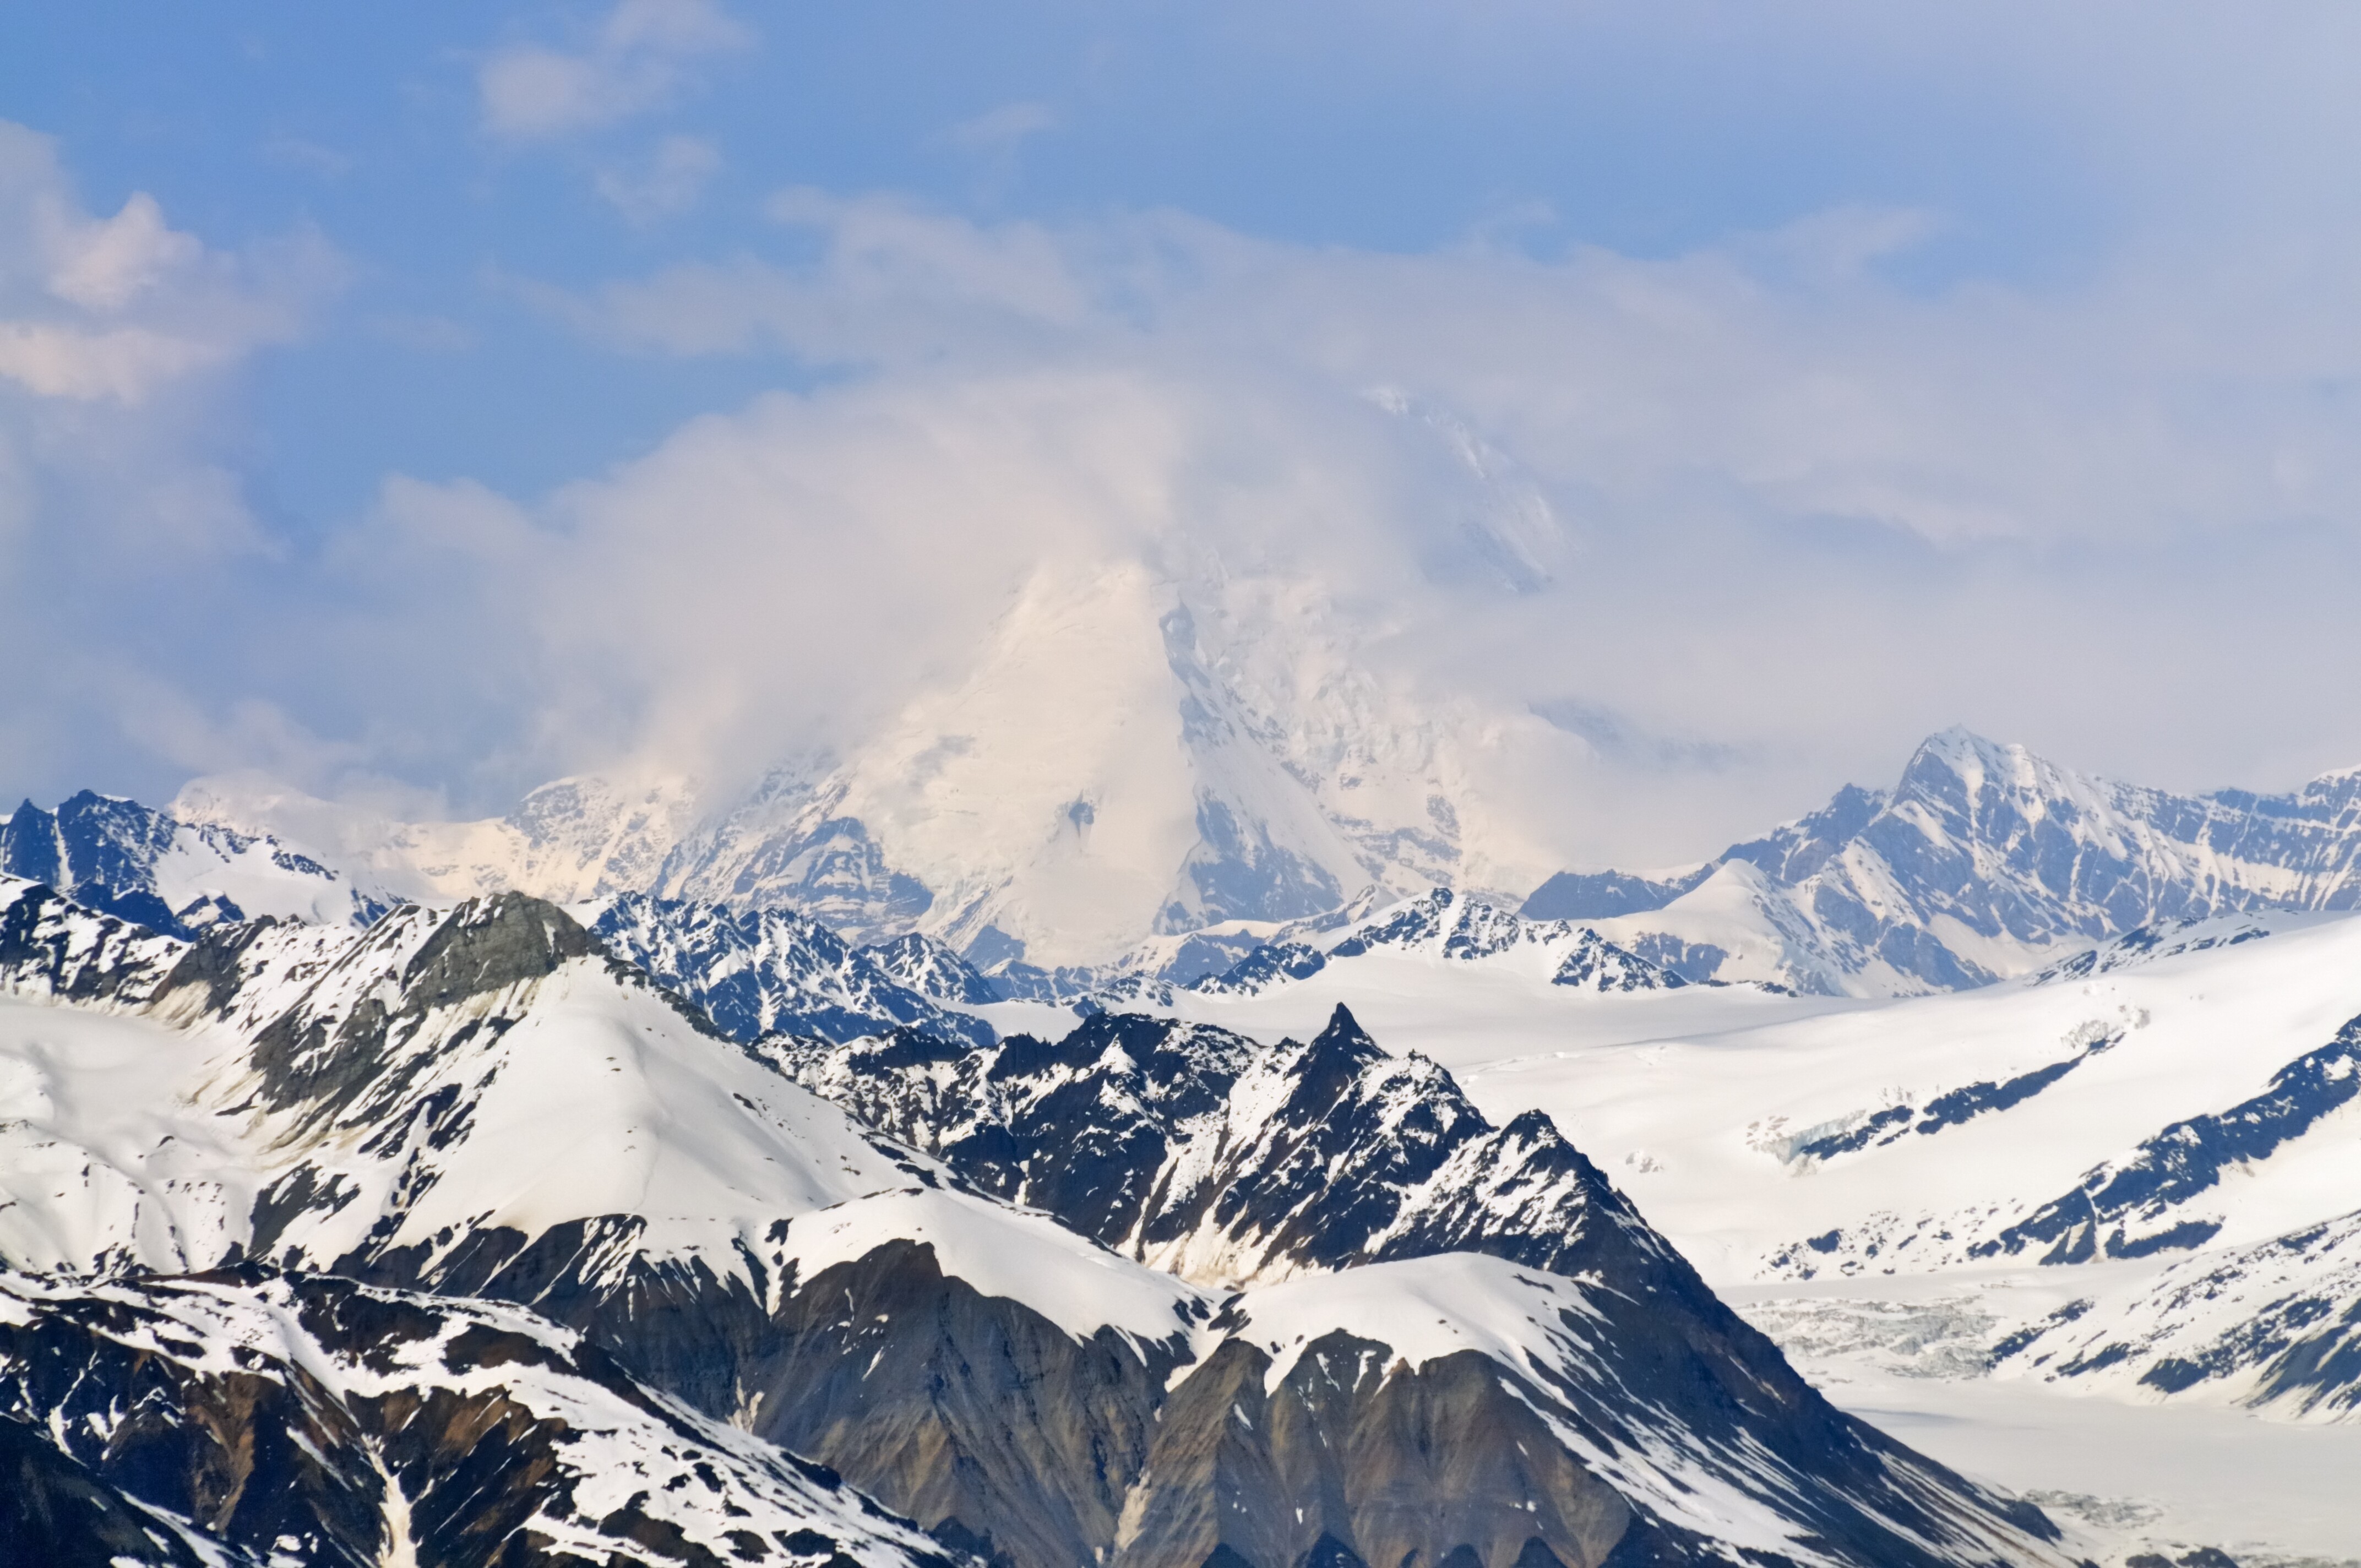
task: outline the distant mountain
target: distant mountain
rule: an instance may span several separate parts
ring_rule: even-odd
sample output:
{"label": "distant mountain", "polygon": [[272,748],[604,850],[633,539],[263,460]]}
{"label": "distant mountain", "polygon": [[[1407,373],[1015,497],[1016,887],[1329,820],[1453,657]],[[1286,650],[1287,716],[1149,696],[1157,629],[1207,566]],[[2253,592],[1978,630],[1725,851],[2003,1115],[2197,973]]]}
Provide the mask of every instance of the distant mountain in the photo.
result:
{"label": "distant mountain", "polygon": [[2361,906],[2361,771],[2327,774],[2286,795],[2230,790],[2190,797],[2071,773],[2017,746],[2002,746],[1956,729],[1925,741],[1890,793],[1846,787],[1825,808],[1676,873],[1562,872],[1539,886],[1522,906],[1529,917],[1592,921],[1608,939],[1692,979],[1763,979],[1815,993],[1890,994],[1970,987],[2039,967],[2059,953],[2154,924],[2273,907],[2340,911]]}
{"label": "distant mountain", "polygon": [[375,883],[341,872],[268,835],[245,834],[220,826],[185,823],[137,803],[84,791],[48,812],[26,801],[0,826],[0,872],[48,884],[86,908],[112,915],[153,930],[184,937],[217,922],[266,915],[334,924],[367,924],[397,901]]}
{"label": "distant mountain", "polygon": [[1422,693],[1372,670],[1356,621],[1309,586],[1233,576],[1176,581],[1133,564],[1071,560],[1044,566],[946,678],[824,752],[789,755],[751,781],[562,779],[532,791],[505,817],[458,822],[407,822],[311,798],[264,779],[228,777],[194,781],[169,808],[176,817],[307,844],[326,863],[364,871],[406,897],[438,903],[510,888],[569,904],[626,892],[805,913],[860,945],[921,931],[988,969],[1018,960],[1043,973],[1111,965],[1145,939],[1246,921],[1276,924],[1333,910],[1371,886],[1389,900],[1434,885],[1528,888],[1563,858],[1571,821],[1536,818],[1530,783],[1590,765],[1587,742],[1532,712]]}
{"label": "distant mountain", "polygon": [[1608,941],[1593,927],[1565,920],[1538,920],[1521,916],[1480,895],[1436,888],[1323,932],[1324,922],[1305,922],[1257,948],[1226,970],[1197,981],[1190,989],[1207,995],[1250,996],[1324,974],[1323,984],[1353,984],[1353,976],[1335,967],[1379,956],[1440,960],[1449,965],[1529,974],[1556,987],[1600,993],[1673,990],[1690,983],[1679,974]]}

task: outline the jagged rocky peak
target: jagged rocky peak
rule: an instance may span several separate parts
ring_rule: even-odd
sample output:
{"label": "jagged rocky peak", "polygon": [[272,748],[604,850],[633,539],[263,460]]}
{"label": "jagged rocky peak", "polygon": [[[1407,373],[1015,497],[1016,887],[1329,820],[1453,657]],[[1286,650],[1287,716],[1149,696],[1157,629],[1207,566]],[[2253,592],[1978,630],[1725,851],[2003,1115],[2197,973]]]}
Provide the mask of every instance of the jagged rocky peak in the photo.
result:
{"label": "jagged rocky peak", "polygon": [[1002,999],[1002,992],[963,958],[940,942],[919,933],[909,933],[862,949],[872,963],[898,984],[938,1002],[983,1005]]}
{"label": "jagged rocky peak", "polygon": [[1268,1046],[1219,1027],[1117,1013],[1097,1014],[1057,1043],[1016,1035],[986,1050],[966,1050],[908,1034],[840,1047],[796,1041],[777,1047],[782,1068],[874,1129],[931,1153],[987,1192],[1045,1211],[1115,1250],[1207,1284],[1231,1284],[1439,1251],[1473,1250],[1544,1268],[1571,1269],[1608,1240],[1645,1233],[1623,1198],[1536,1113],[1495,1128],[1464,1096],[1447,1073],[1422,1057],[1389,1057],[1342,1006],[1312,1040]]}
{"label": "jagged rocky peak", "polygon": [[[786,1048],[781,1064],[882,1132],[920,1141],[979,1190],[1038,1210],[1125,1254],[1234,1296],[1201,1332],[1194,1365],[1148,1380],[1113,1367],[1093,1386],[1099,1451],[1132,1476],[1111,1539],[1075,1523],[1060,1555],[1013,1554],[1041,1568],[1094,1557],[1122,1565],[1479,1563],[1490,1568],[1725,1561],[1727,1539],[1757,1542],[1765,1563],[2057,1563],[2054,1530],[2037,1511],[1986,1496],[1832,1409],[1715,1298],[1600,1174],[1538,1113],[1494,1128],[1432,1062],[1389,1057],[1342,1008],[1312,1041],[1267,1044],[1202,1024],[1102,1013],[1057,1042],[1018,1035],[980,1052],[918,1036]],[[908,1261],[880,1277],[818,1275],[855,1356],[944,1321],[891,1282],[916,1279]],[[943,1517],[917,1502],[939,1444],[896,1441],[890,1464],[836,1428],[818,1453],[928,1522]],[[965,1390],[976,1368],[1005,1365],[966,1338],[945,1347],[928,1395],[895,1392],[974,1444],[990,1433]],[[1060,1504],[1063,1520],[1100,1519],[1105,1493]],[[1744,1524],[1702,1500],[1743,1497]],[[1130,1404],[1144,1381],[1171,1392]]]}

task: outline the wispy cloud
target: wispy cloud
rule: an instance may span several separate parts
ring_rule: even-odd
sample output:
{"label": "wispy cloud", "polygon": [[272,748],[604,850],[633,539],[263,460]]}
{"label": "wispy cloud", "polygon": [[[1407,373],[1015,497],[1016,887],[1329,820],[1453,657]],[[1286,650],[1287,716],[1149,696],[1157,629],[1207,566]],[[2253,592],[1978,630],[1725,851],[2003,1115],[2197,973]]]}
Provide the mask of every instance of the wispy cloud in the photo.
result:
{"label": "wispy cloud", "polygon": [[698,61],[752,48],[752,31],[708,0],[620,0],[581,45],[568,49],[538,43],[518,43],[491,52],[479,66],[478,82],[483,123],[494,135],[520,140],[552,137],[620,122],[668,104],[691,82]]}
{"label": "wispy cloud", "polygon": [[662,138],[645,159],[600,170],[594,180],[597,192],[631,223],[643,225],[680,215],[693,209],[723,163],[720,153],[709,141],[675,134]]}
{"label": "wispy cloud", "polygon": [[271,257],[232,257],[210,251],[192,235],[171,227],[152,195],[136,191],[111,217],[82,209],[47,137],[0,121],[0,377],[42,398],[135,405],[192,375],[234,362],[260,345],[293,336],[308,302],[334,282],[340,266],[324,243],[306,238]]}

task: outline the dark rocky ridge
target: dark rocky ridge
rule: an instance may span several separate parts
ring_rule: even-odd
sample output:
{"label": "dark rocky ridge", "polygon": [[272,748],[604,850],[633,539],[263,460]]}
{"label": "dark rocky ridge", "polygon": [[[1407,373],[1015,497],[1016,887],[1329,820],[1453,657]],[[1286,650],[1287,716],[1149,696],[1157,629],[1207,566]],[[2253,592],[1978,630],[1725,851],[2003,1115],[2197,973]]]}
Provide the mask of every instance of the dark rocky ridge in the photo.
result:
{"label": "dark rocky ridge", "polygon": [[908,1032],[844,1046],[785,1041],[772,1046],[786,1071],[879,1133],[934,1155],[985,1192],[1054,1213],[1066,1224],[1120,1252],[1219,1283],[1299,1266],[1333,1267],[1465,1249],[1569,1274],[1585,1268],[1589,1248],[1612,1244],[1672,1255],[1609,1181],[1537,1112],[1495,1129],[1432,1061],[1385,1054],[1341,1006],[1320,1036],[1271,1047],[1212,1026],[1112,1012],[1093,1016],[1056,1044],[1022,1035],[979,1051]]}
{"label": "dark rocky ridge", "polygon": [[695,1568],[745,1563],[889,1568],[950,1568],[954,1559],[820,1469],[706,1423],[638,1386],[610,1357],[511,1310],[500,1312],[314,1276],[276,1276],[252,1268],[199,1277],[77,1288],[14,1284],[15,1312],[0,1324],[0,1414],[60,1433],[67,1459],[112,1492],[188,1520],[235,1552],[332,1568],[374,1568],[394,1549],[388,1533],[399,1527],[421,1568],[663,1562]]}
{"label": "dark rocky ridge", "polygon": [[[54,1446],[27,1419],[0,1414],[0,1568],[207,1568],[207,1558],[190,1540],[191,1530],[178,1520],[145,1506]],[[232,1568],[259,1568],[260,1560],[243,1551],[208,1541],[207,1547],[226,1556]]]}
{"label": "dark rocky ridge", "polygon": [[946,953],[927,953],[917,938],[905,938],[883,956],[851,946],[825,926],[788,910],[739,910],[718,905],[624,894],[603,903],[590,928],[611,954],[643,970],[656,983],[697,1007],[724,1036],[743,1042],[776,1032],[848,1040],[895,1027],[915,1027],[979,1044],[990,1043],[995,1032],[982,1019],[945,1007],[925,992],[899,981],[883,959],[899,959],[922,982],[957,987],[958,1000],[990,1002],[999,997],[978,974]]}
{"label": "dark rocky ridge", "polygon": [[2043,1264],[2079,1264],[2095,1256],[2133,1257],[2202,1245],[2221,1229],[2218,1221],[2179,1217],[2180,1205],[2218,1184],[2225,1168],[2267,1157],[2361,1093],[2361,1016],[2344,1025],[2331,1043],[2281,1068],[2263,1092],[2226,1110],[2172,1124],[2128,1153],[2086,1174],[2077,1187],[1976,1249],[1979,1255],[2018,1252],[2044,1243]]}
{"label": "dark rocky ridge", "polygon": [[0,887],[0,897],[8,900],[0,913],[0,989],[79,1003],[137,1006],[147,1003],[182,957],[182,943],[128,921],[79,905],[43,883],[32,883]]}

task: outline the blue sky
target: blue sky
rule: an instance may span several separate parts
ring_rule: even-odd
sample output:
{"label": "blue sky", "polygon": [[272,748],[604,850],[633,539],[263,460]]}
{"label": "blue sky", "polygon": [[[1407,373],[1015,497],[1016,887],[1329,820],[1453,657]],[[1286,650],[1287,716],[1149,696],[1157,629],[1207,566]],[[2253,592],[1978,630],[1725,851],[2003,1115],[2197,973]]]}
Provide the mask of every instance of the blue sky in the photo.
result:
{"label": "blue sky", "polygon": [[[1498,610],[1472,609],[1442,516],[1462,503],[1413,456],[1362,505],[1401,569],[1364,587],[1425,628],[1418,658],[1474,661],[1470,613],[1496,625],[1484,657],[1532,671],[1511,698],[1605,716],[1597,733],[1635,737],[1635,776],[1697,758],[1695,790],[1627,848],[1637,856],[1806,806],[1825,784],[1888,773],[1915,735],[1960,719],[2084,764],[2171,784],[2279,783],[2361,756],[2361,718],[2334,691],[2361,668],[2337,620],[2355,551],[2356,30],[2340,8],[1877,5],[774,5],[631,0],[570,6],[51,4],[13,19],[0,78],[18,266],[0,272],[0,326],[24,334],[0,403],[11,660],[43,672],[0,704],[6,787],[49,796],[81,784],[165,795],[190,773],[256,764],[319,789],[399,784],[485,810],[543,776],[655,745],[707,665],[776,657],[763,646],[584,632],[627,616],[652,551],[779,583],[783,615],[961,613],[874,541],[877,477],[843,476],[839,521],[699,532],[700,491],[653,492],[684,439],[838,443],[855,416],[928,432],[1009,377],[1113,378],[1141,394],[1144,426],[1201,404],[1260,410],[1253,436],[1194,422],[1170,473],[1233,492],[1286,464],[1367,471],[1366,398],[1381,386],[1488,444],[1551,510],[1559,554]],[[841,652],[780,671],[714,725],[808,728],[813,685],[916,680],[922,657],[853,677]],[[1119,546],[1053,532],[994,553],[955,519],[957,578],[998,584],[1026,550]],[[1272,491],[1250,543],[1315,566],[1334,522],[1290,516]],[[2242,692],[2260,637],[2300,675]],[[1040,482],[1078,485],[1119,460],[1110,448]],[[642,493],[654,522],[592,524]]]}

